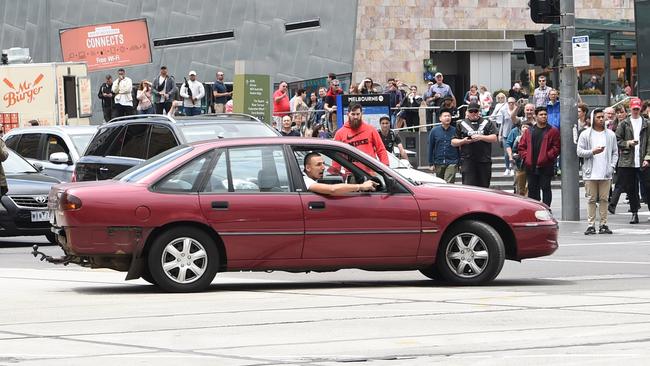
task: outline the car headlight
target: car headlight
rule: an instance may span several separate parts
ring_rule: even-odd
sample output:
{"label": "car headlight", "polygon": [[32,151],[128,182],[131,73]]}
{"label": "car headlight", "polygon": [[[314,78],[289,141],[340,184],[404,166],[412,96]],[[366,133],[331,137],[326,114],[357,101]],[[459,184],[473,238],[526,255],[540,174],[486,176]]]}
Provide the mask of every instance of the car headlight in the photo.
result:
{"label": "car headlight", "polygon": [[548,210],[544,209],[546,210],[541,210],[535,211],[535,216],[538,220],[543,221],[548,221],[553,219],[552,213]]}

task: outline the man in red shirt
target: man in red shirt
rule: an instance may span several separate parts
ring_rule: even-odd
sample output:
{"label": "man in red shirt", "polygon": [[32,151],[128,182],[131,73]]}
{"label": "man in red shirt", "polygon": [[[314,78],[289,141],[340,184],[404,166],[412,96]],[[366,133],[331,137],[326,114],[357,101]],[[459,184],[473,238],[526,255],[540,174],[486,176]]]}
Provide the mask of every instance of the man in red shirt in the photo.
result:
{"label": "man in red shirt", "polygon": [[277,124],[277,126],[281,126],[282,121],[282,117],[286,115],[290,112],[290,103],[288,93],[288,85],[285,81],[281,81],[277,90],[273,94],[273,117]]}
{"label": "man in red shirt", "polygon": [[353,102],[348,109],[348,120],[336,133],[334,139],[338,141],[345,142],[371,156],[376,158],[386,165],[389,165],[387,153],[384,145],[376,129],[362,120],[362,105]]}

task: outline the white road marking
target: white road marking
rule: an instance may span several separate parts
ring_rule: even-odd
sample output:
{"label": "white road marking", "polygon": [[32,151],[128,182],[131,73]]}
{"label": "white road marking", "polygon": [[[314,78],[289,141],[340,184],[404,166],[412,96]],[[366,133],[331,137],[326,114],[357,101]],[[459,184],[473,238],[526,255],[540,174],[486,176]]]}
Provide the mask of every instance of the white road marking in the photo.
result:
{"label": "white road marking", "polygon": [[577,281],[584,280],[597,280],[620,279],[646,278],[650,277],[650,276],[646,275],[628,274],[615,274],[613,275],[602,275],[580,276],[553,277],[544,278],[542,279],[549,280],[573,280]]}
{"label": "white road marking", "polygon": [[639,241],[617,242],[609,242],[587,243],[574,243],[564,244],[560,243],[559,246],[562,247],[586,246],[591,246],[614,245],[633,245],[633,246],[637,245],[641,246],[650,245],[650,240],[645,240],[647,241]]}
{"label": "white road marking", "polygon": [[650,262],[646,262],[624,261],[610,261],[588,260],[582,260],[560,259],[550,259],[538,258],[528,259],[532,261],[556,262],[579,263],[589,263],[612,264],[629,264],[646,265],[650,265]]}

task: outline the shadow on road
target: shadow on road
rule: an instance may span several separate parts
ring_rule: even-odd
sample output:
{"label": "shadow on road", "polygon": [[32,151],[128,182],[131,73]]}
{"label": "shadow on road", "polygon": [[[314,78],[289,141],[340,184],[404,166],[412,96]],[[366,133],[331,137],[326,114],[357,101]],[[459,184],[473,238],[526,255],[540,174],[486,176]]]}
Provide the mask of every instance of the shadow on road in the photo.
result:
{"label": "shadow on road", "polygon": [[0,238],[0,248],[21,248],[19,247],[31,248],[35,244],[39,245],[39,247],[44,246],[54,246],[43,236],[36,236],[34,237],[22,237],[18,238],[6,237]]}
{"label": "shadow on road", "polygon": [[[411,287],[432,288],[448,288],[471,289],[473,286],[456,286],[431,280],[387,281],[353,281],[287,282],[270,283],[266,282],[256,283],[214,283],[204,292],[245,291],[281,291],[361,288]],[[133,284],[126,282],[122,285],[108,286],[104,284],[96,287],[76,287],[73,291],[83,294],[120,294],[163,293],[155,285]],[[524,279],[520,280],[496,280],[486,285],[475,286],[481,288],[520,287],[543,286],[573,285],[574,281],[538,279]]]}

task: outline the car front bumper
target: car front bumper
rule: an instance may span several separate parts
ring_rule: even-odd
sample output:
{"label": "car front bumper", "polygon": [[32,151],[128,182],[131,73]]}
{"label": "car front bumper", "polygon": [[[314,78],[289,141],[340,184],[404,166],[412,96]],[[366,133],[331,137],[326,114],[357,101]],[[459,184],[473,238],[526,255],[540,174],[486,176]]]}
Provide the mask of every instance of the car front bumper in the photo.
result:
{"label": "car front bumper", "polygon": [[514,233],[517,244],[517,260],[545,256],[555,253],[559,246],[558,240],[559,228],[557,222],[547,222],[521,223],[513,224]]}

